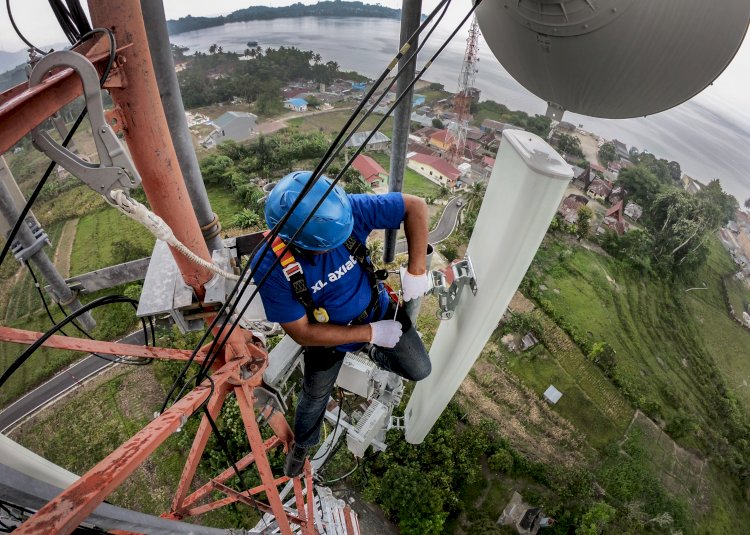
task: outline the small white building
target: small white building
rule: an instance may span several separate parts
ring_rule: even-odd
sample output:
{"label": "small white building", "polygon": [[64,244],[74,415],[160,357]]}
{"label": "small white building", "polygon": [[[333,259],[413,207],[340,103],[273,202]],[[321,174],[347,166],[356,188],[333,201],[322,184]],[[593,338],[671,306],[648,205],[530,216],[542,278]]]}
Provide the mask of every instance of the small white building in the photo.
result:
{"label": "small white building", "polygon": [[562,392],[561,392],[552,385],[550,385],[543,395],[546,400],[551,404],[556,404],[560,400],[562,396]]}

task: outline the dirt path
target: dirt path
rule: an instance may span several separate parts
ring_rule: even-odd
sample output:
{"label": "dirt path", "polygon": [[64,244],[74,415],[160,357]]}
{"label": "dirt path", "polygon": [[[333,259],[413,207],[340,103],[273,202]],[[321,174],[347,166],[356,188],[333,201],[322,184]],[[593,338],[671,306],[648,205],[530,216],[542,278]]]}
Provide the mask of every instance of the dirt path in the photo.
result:
{"label": "dirt path", "polygon": [[257,128],[259,134],[268,135],[287,127],[288,125],[287,121],[297,118],[304,118],[312,116],[355,109],[354,106],[347,107],[335,108],[328,110],[323,110],[308,112],[288,112],[282,115],[269,120],[258,123]]}
{"label": "dirt path", "polygon": [[78,219],[67,220],[64,226],[59,239],[59,243],[54,256],[53,262],[62,276],[66,278],[70,275],[71,254],[76,234]]}

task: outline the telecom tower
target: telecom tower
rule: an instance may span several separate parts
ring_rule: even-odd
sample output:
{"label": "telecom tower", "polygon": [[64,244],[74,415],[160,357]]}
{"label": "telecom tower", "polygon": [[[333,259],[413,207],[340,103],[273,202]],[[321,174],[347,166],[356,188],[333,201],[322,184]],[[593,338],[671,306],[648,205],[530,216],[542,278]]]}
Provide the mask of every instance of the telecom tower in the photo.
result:
{"label": "telecom tower", "polygon": [[456,117],[449,127],[447,136],[448,146],[446,154],[448,161],[454,165],[459,164],[463,158],[469,121],[471,114],[471,103],[478,93],[474,86],[477,72],[478,54],[478,40],[480,32],[476,17],[474,17],[471,24],[464,57],[458,81],[458,91],[453,100]]}

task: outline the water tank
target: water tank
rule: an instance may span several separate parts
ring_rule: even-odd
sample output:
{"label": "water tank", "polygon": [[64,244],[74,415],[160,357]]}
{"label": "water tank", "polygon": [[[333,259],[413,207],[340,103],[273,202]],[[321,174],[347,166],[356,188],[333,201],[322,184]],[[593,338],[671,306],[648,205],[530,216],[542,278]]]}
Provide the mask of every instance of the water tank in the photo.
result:
{"label": "water tank", "polygon": [[750,18],[750,0],[484,0],[477,10],[477,18],[482,33],[494,55],[514,78],[533,94],[566,110],[590,116],[613,118],[626,118],[653,114],[680,104],[702,91],[726,68],[738,50],[747,31]]}

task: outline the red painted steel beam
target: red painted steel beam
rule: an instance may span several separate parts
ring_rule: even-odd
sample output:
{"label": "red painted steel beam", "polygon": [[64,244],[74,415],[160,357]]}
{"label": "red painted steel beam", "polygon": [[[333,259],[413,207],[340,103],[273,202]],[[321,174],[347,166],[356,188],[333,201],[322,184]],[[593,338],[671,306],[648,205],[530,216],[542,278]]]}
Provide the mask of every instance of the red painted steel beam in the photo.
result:
{"label": "red painted steel beam", "polygon": [[[204,413],[201,420],[183,469],[175,496],[173,498],[171,509],[171,516],[180,517],[180,512],[183,508],[183,503],[188,493],[198,468],[202,456],[212,431],[207,415]],[[230,387],[225,386],[224,388],[215,391],[214,395],[207,405],[207,409],[211,419],[216,420],[225,400]]]}
{"label": "red painted steel beam", "polygon": [[255,463],[262,482],[265,487],[266,493],[272,512],[275,517],[282,535],[292,535],[292,530],[289,523],[290,519],[282,503],[277,487],[273,484],[274,478],[263,444],[263,440],[256,420],[253,408],[255,400],[254,394],[247,383],[243,383],[235,388],[235,393],[244,425],[252,450],[256,455]]}
{"label": "red painted steel beam", "polygon": [[[0,93],[0,154],[5,153],[35,127],[39,125],[64,106],[82,95],[82,86],[79,78],[72,69],[65,69],[51,75],[41,84],[32,89],[28,89],[28,83],[23,83]],[[101,37],[86,55],[101,73],[109,58],[109,46],[106,37]],[[85,52],[77,47],[76,51],[83,53]],[[119,51],[128,47],[121,47]]]}
{"label": "red painted steel beam", "polygon": [[[201,385],[189,393],[143,429],[100,462],[20,526],[15,533],[22,535],[36,534],[40,535],[57,534],[66,535],[74,531],[110,493],[120,485],[170,436],[183,424],[183,418],[195,412],[210,394],[211,390],[209,381],[204,381]],[[216,388],[223,388],[227,381],[238,378],[238,363],[232,363],[225,366],[211,377]]]}
{"label": "red painted steel beam", "polygon": [[[235,475],[234,470],[230,467],[207,483],[195,491],[184,500],[182,506],[188,509],[205,497],[213,490],[213,482],[223,483]],[[249,466],[254,463],[255,457],[254,453],[250,453],[236,463],[238,470],[242,471]],[[277,436],[272,436],[264,442],[264,448],[268,450],[272,449],[281,443]],[[190,516],[186,511],[183,516]]]}
{"label": "red painted steel beam", "polygon": [[[177,239],[198,256],[210,262],[211,258],[199,226],[179,165],[165,116],[156,80],[143,20],[140,0],[88,0],[93,26],[113,29],[118,43],[133,45],[122,52],[123,61],[120,67],[128,84],[123,88],[111,87],[110,93],[125,122],[123,133],[135,165],[142,179],[142,185],[152,210],[168,224]],[[205,294],[203,286],[214,276],[209,270],[192,262],[179,252],[172,250],[175,261],[186,283],[193,288],[199,299]]]}
{"label": "red painted steel beam", "polygon": [[[42,345],[46,347],[89,353],[95,353],[167,360],[187,361],[192,353],[190,350],[185,350],[147,346],[142,346],[112,342],[83,339],[58,335],[51,335]],[[0,326],[0,341],[30,345],[42,337],[43,333]],[[205,352],[199,352],[194,360],[201,364],[205,357]]]}

